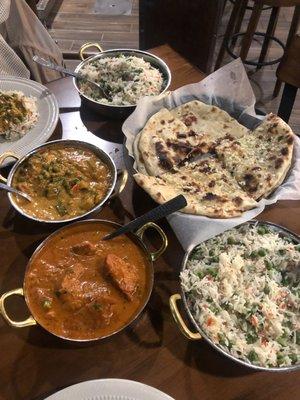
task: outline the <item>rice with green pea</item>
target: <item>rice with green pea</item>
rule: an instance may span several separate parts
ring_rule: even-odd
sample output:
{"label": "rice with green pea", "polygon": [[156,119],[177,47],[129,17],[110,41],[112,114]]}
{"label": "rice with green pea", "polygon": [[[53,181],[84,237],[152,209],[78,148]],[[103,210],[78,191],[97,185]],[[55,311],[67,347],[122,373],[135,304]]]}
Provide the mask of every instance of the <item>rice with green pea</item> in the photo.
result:
{"label": "rice with green pea", "polygon": [[8,141],[18,140],[32,129],[36,124],[39,116],[36,103],[37,99],[31,96],[25,96],[24,92],[11,90],[9,91],[0,91],[0,138],[3,138]]}
{"label": "rice with green pea", "polygon": [[87,64],[79,71],[86,77],[100,84],[103,88],[105,92],[109,95],[110,99],[101,96],[100,92],[97,92],[93,86],[87,82],[80,82],[80,91],[92,99],[100,103],[115,105],[135,105],[140,98],[146,96],[158,95],[162,91],[163,83],[163,77],[160,71],[142,58],[131,56],[126,56],[122,54],[117,57],[107,57],[98,59]]}
{"label": "rice with green pea", "polygon": [[181,274],[181,282],[190,308],[195,320],[203,329],[212,341],[234,356],[252,364],[265,367],[277,367],[290,366],[300,362],[300,245],[280,236],[276,231],[265,225],[251,226],[247,224],[224,233],[197,246],[191,253],[185,269]]}

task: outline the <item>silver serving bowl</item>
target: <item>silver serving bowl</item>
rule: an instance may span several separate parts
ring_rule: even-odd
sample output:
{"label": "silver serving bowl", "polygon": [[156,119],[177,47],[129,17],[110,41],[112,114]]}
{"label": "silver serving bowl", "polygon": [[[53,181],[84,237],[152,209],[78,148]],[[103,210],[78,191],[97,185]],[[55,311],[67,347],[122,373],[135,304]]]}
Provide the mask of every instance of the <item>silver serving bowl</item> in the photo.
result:
{"label": "silver serving bowl", "polygon": [[[66,232],[76,226],[80,226],[91,227],[98,224],[104,224],[109,225],[116,229],[120,228],[120,224],[108,220],[104,220],[90,219],[92,220],[79,221],[61,228],[55,231],[49,236],[36,248],[29,261],[26,268],[23,287],[11,290],[1,295],[0,300],[0,313],[6,322],[11,326],[15,328],[21,328],[36,325],[40,325],[47,331],[53,335],[65,340],[75,342],[91,342],[109,337],[123,330],[138,318],[148,303],[153,288],[154,278],[154,263],[164,252],[168,245],[168,239],[164,232],[159,226],[152,222],[148,222],[140,228],[134,233],[129,233],[127,234],[135,244],[139,247],[141,251],[148,259],[147,270],[147,287],[146,296],[136,312],[130,317],[127,322],[109,334],[108,335],[96,337],[92,339],[74,339],[67,337],[59,336],[41,323],[30,308],[30,304],[27,296],[26,281],[26,277],[31,264],[40,251],[42,249],[47,246],[52,239]],[[22,321],[16,321],[9,316],[5,304],[7,298],[16,295],[24,297],[26,303],[31,315]],[[154,229],[160,237],[162,241],[161,247],[157,250],[151,252],[147,247],[143,240],[144,233],[150,228]]]}
{"label": "silver serving bowl", "polygon": [[[245,361],[234,356],[219,346],[207,335],[205,331],[196,321],[194,317],[193,312],[188,304],[186,293],[181,285],[181,294],[178,293],[171,296],[169,300],[170,309],[174,319],[178,327],[184,336],[190,340],[199,340],[204,339],[216,350],[236,363],[255,370],[273,372],[283,372],[294,371],[300,369],[300,363],[289,366],[281,367],[265,367],[252,364]],[[249,224],[252,225],[266,225],[271,227],[282,237],[287,237],[296,243],[300,243],[300,237],[287,229],[279,225],[264,221],[259,221],[253,220],[245,223],[243,225]],[[185,323],[181,315],[177,305],[179,301],[183,302],[184,309],[196,331],[197,332],[192,332]],[[182,263],[180,272],[182,272],[186,267],[187,262],[191,253],[195,247],[186,252]]]}
{"label": "silver serving bowl", "polygon": [[[96,206],[83,214],[70,218],[55,220],[46,220],[38,218],[27,213],[18,205],[14,199],[14,195],[8,192],[8,197],[11,204],[20,214],[30,219],[38,222],[55,224],[56,223],[64,223],[78,220],[100,210],[106,201],[119,194],[125,187],[128,177],[127,170],[117,171],[115,164],[111,157],[105,152],[95,145],[85,142],[77,140],[55,140],[41,145],[35,148],[24,156],[20,157],[16,154],[9,152],[3,153],[0,157],[0,166],[6,158],[15,158],[17,161],[9,172],[7,179],[0,175],[0,181],[5,182],[8,186],[12,186],[12,182],[15,174],[19,167],[30,157],[34,154],[49,147],[74,147],[92,151],[100,160],[108,166],[111,174],[111,185],[106,194]],[[118,189],[115,189],[118,176],[120,177],[120,184],[118,185]]]}
{"label": "silver serving bowl", "polygon": [[[86,43],[80,48],[79,55],[83,61],[76,67],[75,72],[80,74],[80,71],[83,67],[91,62],[108,57],[115,57],[121,54],[128,56],[133,56],[142,58],[156,68],[162,73],[164,80],[162,93],[166,92],[170,85],[171,81],[171,73],[166,63],[158,57],[150,53],[144,51],[132,49],[116,49],[103,51],[101,47],[98,43]],[[90,107],[98,113],[106,117],[117,119],[124,119],[134,111],[136,105],[126,105],[122,106],[118,105],[112,105],[98,102],[85,95],[80,89],[76,78],[73,78],[73,82],[76,89],[81,97],[82,101],[89,107]],[[90,47],[97,47],[101,51],[97,54],[84,59],[84,51]]]}

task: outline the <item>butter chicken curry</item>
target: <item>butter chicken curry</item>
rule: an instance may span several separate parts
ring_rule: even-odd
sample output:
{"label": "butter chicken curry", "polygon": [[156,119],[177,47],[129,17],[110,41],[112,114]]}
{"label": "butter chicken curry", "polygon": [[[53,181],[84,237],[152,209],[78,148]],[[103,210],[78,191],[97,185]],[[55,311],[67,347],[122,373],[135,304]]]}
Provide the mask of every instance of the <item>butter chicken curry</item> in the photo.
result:
{"label": "butter chicken curry", "polygon": [[115,229],[113,225],[100,221],[78,223],[65,228],[49,239],[33,258],[29,265],[25,278],[25,294],[29,308],[37,322],[50,332],[61,337],[76,340],[91,340],[107,336],[121,329],[135,317],[144,305],[147,300],[152,287],[151,265],[144,250],[128,236],[123,235],[108,241],[101,240],[103,236],[111,232]]}
{"label": "butter chicken curry", "polygon": [[34,154],[22,163],[15,173],[12,183],[13,187],[27,193],[32,197],[33,201],[29,202],[25,199],[18,196],[14,196],[14,200],[18,205],[26,214],[45,220],[63,220],[84,214],[96,206],[106,195],[111,185],[112,179],[109,167],[90,150],[73,147],[55,145],[50,147],[43,149]]}

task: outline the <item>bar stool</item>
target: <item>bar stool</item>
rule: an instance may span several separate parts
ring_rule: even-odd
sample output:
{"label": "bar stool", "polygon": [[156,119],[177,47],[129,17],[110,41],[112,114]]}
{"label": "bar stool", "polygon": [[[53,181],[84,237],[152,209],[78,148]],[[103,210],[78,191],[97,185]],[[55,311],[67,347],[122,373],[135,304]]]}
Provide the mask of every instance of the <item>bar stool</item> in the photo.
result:
{"label": "bar stool", "polygon": [[[258,69],[264,66],[278,63],[282,57],[269,61],[265,61],[266,56],[271,39],[272,40],[278,43],[282,48],[284,50],[296,32],[299,23],[300,7],[300,0],[253,0],[253,7],[248,7],[248,0],[229,0],[234,3],[234,5],[221,46],[215,66],[215,70],[219,68],[223,60],[225,52],[226,51],[234,58],[238,58],[238,55],[234,54],[231,48],[234,47],[236,40],[239,36],[242,36],[241,50],[239,56],[245,64],[254,66]],[[290,28],[286,45],[273,35],[274,34],[277,23],[280,7],[295,7],[294,13]],[[247,56],[254,36],[262,36],[264,39],[258,62],[247,60]],[[257,25],[262,12],[262,11],[268,8],[272,8],[266,32],[256,32]],[[245,12],[247,8],[252,10],[251,15],[246,32],[239,32]]]}
{"label": "bar stool", "polygon": [[293,107],[297,91],[300,87],[300,35],[295,35],[291,40],[290,44],[283,57],[277,69],[276,73],[277,77],[280,81],[285,83],[284,89],[278,111],[278,115],[286,122],[288,123]]}

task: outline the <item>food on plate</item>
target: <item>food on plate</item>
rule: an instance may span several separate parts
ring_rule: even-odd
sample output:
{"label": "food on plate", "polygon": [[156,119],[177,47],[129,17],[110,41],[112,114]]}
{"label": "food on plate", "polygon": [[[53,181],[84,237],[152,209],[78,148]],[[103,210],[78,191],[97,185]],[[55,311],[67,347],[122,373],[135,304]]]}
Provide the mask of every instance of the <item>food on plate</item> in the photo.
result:
{"label": "food on plate", "polygon": [[107,336],[119,330],[132,320],[143,306],[149,293],[149,283],[150,269],[149,262],[145,253],[129,236],[123,235],[111,240],[103,241],[102,237],[113,231],[114,227],[103,222],[75,224],[54,235],[45,244],[35,255],[30,263],[26,274],[24,287],[29,308],[37,322],[52,333],[65,338],[83,340],[95,339]]}
{"label": "food on plate", "polygon": [[196,322],[213,342],[235,357],[252,364],[264,367],[280,367],[289,366],[300,362],[300,269],[300,245],[287,236],[280,234],[269,225],[256,225],[244,224],[196,246],[190,254],[185,268],[181,274],[181,284],[187,298],[188,306]]}
{"label": "food on plate", "polygon": [[197,144],[200,148],[202,153],[206,153],[214,150],[215,146],[222,140],[227,137],[234,138],[238,138],[243,136],[248,133],[248,129],[240,124],[225,111],[216,106],[208,105],[198,100],[194,100],[170,110],[170,113],[177,119],[181,121],[193,132],[198,136]]}
{"label": "food on plate", "polygon": [[150,118],[142,131],[141,131],[137,145],[139,151],[139,155],[149,175],[157,176],[171,169],[188,156],[192,151],[197,142],[196,143],[195,133],[190,131],[180,120],[176,120],[167,109],[162,109]]}
{"label": "food on plate", "polygon": [[116,57],[107,57],[98,59],[90,62],[83,66],[81,70],[81,74],[94,81],[101,84],[106,93],[109,95],[110,99],[102,97],[101,93],[96,91],[94,86],[85,81],[80,82],[80,90],[83,94],[100,103],[119,106],[128,105],[135,105],[140,98],[145,96],[158,95],[163,89],[163,77],[160,71],[142,58],[134,56],[128,56],[121,54]]}
{"label": "food on plate", "polygon": [[156,176],[169,170],[193,154],[204,154],[212,151],[219,142],[222,137],[238,138],[248,132],[248,130],[231,117],[227,113],[215,106],[209,106],[199,101],[193,101],[169,111],[165,107],[150,118],[143,129],[138,135],[134,143],[134,151],[135,157],[139,171],[152,176]]}
{"label": "food on plate", "polygon": [[25,96],[23,92],[19,91],[0,91],[0,138],[2,137],[6,140],[10,141],[18,139],[25,135],[28,131],[34,127],[38,119],[38,114],[36,102],[36,98]]}
{"label": "food on plate", "polygon": [[[159,203],[164,203],[173,195],[184,194],[189,202],[183,212],[218,218],[228,218],[240,215],[244,211],[258,206],[255,200],[268,196],[284,181],[292,162],[294,135],[290,127],[276,115],[269,114],[261,124],[252,132],[240,124],[227,113],[216,106],[210,106],[198,101],[192,101],[170,110],[162,109],[151,117],[133,141],[133,154],[135,158],[135,165],[138,172],[135,176],[136,181]],[[206,169],[195,174],[199,159],[205,159]],[[208,185],[210,180],[218,182],[213,187]]]}
{"label": "food on plate", "polygon": [[106,195],[111,187],[112,181],[111,171],[107,165],[90,150],[68,146],[55,145],[42,149],[31,156],[19,166],[14,175],[12,182],[12,186],[28,194],[32,197],[33,201],[30,202],[18,196],[14,196],[14,202],[27,214],[45,220],[62,220],[81,215],[95,207]]}
{"label": "food on plate", "polygon": [[233,175],[239,184],[249,195],[255,199],[267,196],[282,183],[291,165],[293,150],[293,133],[290,127],[280,118],[273,114],[269,114],[258,128],[255,129],[251,134],[245,135],[237,140],[224,140],[216,148],[217,155],[224,163],[226,167]]}
{"label": "food on plate", "polygon": [[256,202],[247,195],[239,186],[235,180],[222,166],[220,162],[214,158],[210,157],[192,163],[188,163],[167,173],[157,177],[148,176],[138,173],[134,175],[135,180],[144,190],[148,192],[153,199],[159,203],[163,203],[180,194],[184,195],[188,204],[182,211],[186,213],[197,214],[220,218],[228,218],[238,216],[244,211],[255,207]]}

